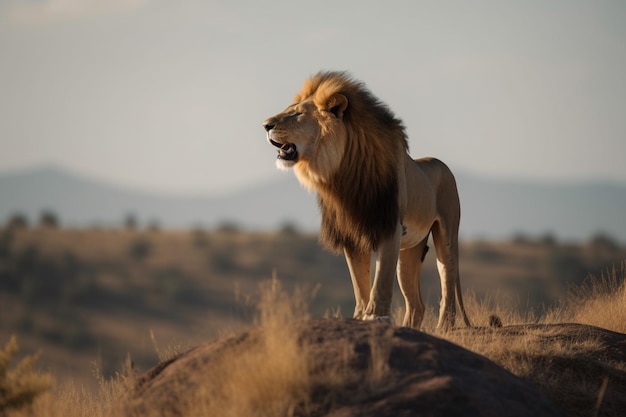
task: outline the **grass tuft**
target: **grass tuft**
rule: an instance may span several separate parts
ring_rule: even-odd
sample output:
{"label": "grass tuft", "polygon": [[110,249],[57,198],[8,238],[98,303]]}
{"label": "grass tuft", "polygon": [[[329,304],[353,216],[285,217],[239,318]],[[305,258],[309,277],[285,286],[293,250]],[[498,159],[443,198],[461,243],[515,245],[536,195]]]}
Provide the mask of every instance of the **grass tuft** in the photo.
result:
{"label": "grass tuft", "polygon": [[554,312],[554,320],[562,322],[567,321],[582,323],[596,326],[626,334],[626,262],[623,262],[619,268],[615,266],[603,272],[599,278],[591,277],[580,286],[571,288],[566,303]]}
{"label": "grass tuft", "polygon": [[50,389],[54,383],[51,375],[36,372],[33,368],[39,358],[40,353],[24,357],[14,368],[10,368],[10,364],[15,358],[19,351],[16,337],[12,336],[5,346],[0,352],[0,415],[4,415],[9,410],[23,410],[31,407],[35,399]]}

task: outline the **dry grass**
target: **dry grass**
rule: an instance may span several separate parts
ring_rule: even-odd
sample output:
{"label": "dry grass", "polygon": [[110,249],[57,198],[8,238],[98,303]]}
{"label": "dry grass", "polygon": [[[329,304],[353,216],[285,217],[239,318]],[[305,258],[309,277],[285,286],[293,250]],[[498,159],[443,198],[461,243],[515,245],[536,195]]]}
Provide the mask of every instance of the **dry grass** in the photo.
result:
{"label": "dry grass", "polygon": [[[522,300],[508,293],[487,293],[479,299],[473,291],[465,291],[463,297],[466,310],[474,326],[481,327],[490,327],[490,316],[497,316],[504,325],[576,323],[591,325],[621,333],[626,333],[626,261],[619,267],[614,266],[603,272],[599,278],[591,276],[580,286],[571,286],[568,295],[561,303],[552,308],[544,310],[542,314],[538,314],[532,309],[527,300]],[[422,330],[436,335],[437,311],[428,305],[422,326]],[[398,306],[394,311],[394,319],[395,323],[401,323],[404,312],[402,307]],[[438,334],[443,337],[455,337],[450,334]]]}
{"label": "dry grass", "polygon": [[[466,306],[471,317],[477,319],[475,325],[487,326],[489,315],[496,313],[505,325],[523,325],[513,336],[487,328],[482,331],[461,329],[438,335],[470,350],[485,356],[512,373],[538,386],[564,408],[572,416],[591,416],[589,409],[590,404],[595,404],[594,417],[604,405],[607,388],[612,389],[612,395],[623,397],[623,393],[615,392],[626,387],[615,387],[611,381],[621,385],[626,371],[626,358],[614,359],[596,354],[607,350],[603,342],[599,337],[585,333],[570,335],[561,326],[548,327],[540,325],[554,325],[564,323],[575,323],[591,325],[626,334],[626,272],[623,264],[621,269],[613,268],[598,278],[592,277],[581,286],[571,288],[569,297],[560,305],[539,316],[529,313],[523,316],[516,312],[514,301],[490,298],[479,301],[470,294],[466,297]],[[621,411],[609,410],[607,415],[621,415]],[[434,327],[434,322],[427,325]]]}
{"label": "dry grass", "polygon": [[[385,392],[384,383],[388,365],[389,350],[385,343],[373,337],[370,343],[371,352],[365,379],[349,370],[349,364],[354,358],[355,352],[346,345],[339,367],[326,367],[313,361],[307,353],[307,344],[299,339],[298,326],[309,319],[308,304],[310,296],[297,288],[294,293],[288,293],[283,290],[278,280],[274,279],[262,286],[255,323],[255,334],[260,336],[260,349],[250,349],[237,346],[227,349],[213,368],[209,379],[204,375],[198,377],[197,385],[182,384],[169,394],[186,400],[179,405],[179,414],[192,417],[211,415],[230,417],[250,416],[271,417],[301,415],[329,407],[333,400],[332,395],[321,402],[319,398],[310,398],[316,387],[323,387],[333,393],[333,387],[354,386],[363,385],[363,395]],[[109,380],[96,373],[100,388],[95,394],[80,387],[66,386],[39,396],[30,407],[12,411],[7,417],[105,417],[116,413],[115,405],[132,386],[136,378],[129,358],[123,370]],[[168,348],[164,351],[156,346],[164,360],[176,354]],[[142,411],[136,415],[146,416]]]}
{"label": "dry grass", "polygon": [[[231,416],[291,416],[297,407],[306,407],[312,382],[308,366],[306,347],[299,343],[296,328],[299,323],[308,319],[307,297],[300,290],[291,296],[282,291],[279,281],[274,279],[263,286],[258,304],[259,312],[256,322],[263,339],[259,350],[230,350],[222,357],[209,378],[202,377],[195,390],[189,392],[187,386],[180,385],[180,393],[187,401],[180,412],[189,417],[210,415]],[[133,385],[135,377],[130,357],[122,370],[111,379],[105,379],[98,370],[95,375],[99,383],[99,391],[95,393],[76,386],[66,386],[38,397],[31,406],[13,410],[6,416],[13,417],[104,417],[110,415],[116,403]],[[163,360],[176,356],[183,348],[179,345],[161,349],[153,336],[154,347]]]}
{"label": "dry grass", "polygon": [[[338,387],[357,382],[368,392],[382,392],[389,352],[384,343],[372,339],[370,346],[372,354],[366,379],[357,381],[357,377],[341,367],[313,373],[312,369],[318,365],[310,361],[306,346],[298,337],[297,325],[309,319],[308,306],[310,297],[300,290],[288,295],[274,278],[262,288],[255,327],[261,329],[262,349],[235,350],[226,353],[209,378],[204,378],[195,391],[187,396],[189,400],[183,414],[189,416],[219,415],[224,416],[291,416],[307,412],[327,405],[314,402],[310,396],[316,386]],[[517,337],[504,338],[492,331],[476,332],[455,331],[438,335],[489,358],[513,373],[538,385],[545,391],[576,402],[582,399],[597,401],[601,409],[608,379],[593,376],[571,380],[573,370],[567,368],[568,361],[583,358],[587,353],[601,348],[601,342],[592,338],[585,338],[547,343],[545,334],[541,337],[531,333]],[[504,324],[578,322],[606,328],[619,332],[626,332],[626,292],[624,264],[620,269],[614,268],[599,279],[589,280],[582,288],[574,289],[562,305],[540,317],[520,314],[517,305],[519,300],[504,299],[498,295],[479,299],[470,293],[465,294],[466,309],[476,325],[487,327],[490,314],[497,314]],[[134,375],[130,359],[124,369],[109,380],[97,375],[101,389],[95,394],[77,386],[64,386],[38,396],[31,406],[6,411],[8,417],[76,417],[81,416],[106,417],[113,405],[133,383]],[[154,339],[156,348],[162,358],[172,357],[183,349],[182,344],[161,351]],[[434,333],[436,314],[429,310],[424,325],[426,331]],[[613,363],[615,369],[626,371],[625,363]],[[349,363],[351,352],[345,350],[345,363]],[[567,365],[558,366],[559,360]]]}
{"label": "dry grass", "polygon": [[3,349],[0,349],[0,416],[11,410],[27,408],[32,404],[35,398],[51,388],[53,380],[51,375],[38,373],[33,368],[38,359],[39,355],[25,356],[16,366],[12,367],[11,363],[15,358],[18,352],[18,345],[15,337],[11,337]]}
{"label": "dry grass", "polygon": [[589,324],[622,333],[626,333],[626,261],[620,267],[614,266],[609,270],[603,272],[600,278],[591,277],[580,287],[572,288],[564,305],[553,312],[549,319],[554,322],[564,322],[568,321]]}
{"label": "dry grass", "polygon": [[[298,328],[309,319],[308,306],[310,298],[307,292],[297,289],[291,294],[284,291],[276,278],[262,286],[256,323],[257,334],[261,339],[258,348],[253,349],[236,346],[226,352],[212,369],[211,378],[204,378],[192,394],[186,408],[179,411],[187,416],[219,415],[229,417],[254,416],[267,417],[306,415],[330,407],[333,400],[332,395],[321,399],[311,397],[318,387],[328,388],[359,384],[364,385],[364,394],[382,391],[389,353],[385,343],[373,338],[370,343],[371,353],[365,380],[348,370],[355,352],[346,345],[339,366],[329,367],[317,362],[308,352],[307,342],[300,339]],[[188,395],[189,386],[180,387]]]}
{"label": "dry grass", "polygon": [[[111,406],[132,386],[135,376],[130,358],[119,373],[118,371],[112,378],[104,378],[98,370],[94,370],[94,377],[98,380],[99,390],[95,393],[83,386],[78,386],[71,383],[61,387],[52,388],[52,379],[48,374],[49,382],[44,390],[39,390],[36,396],[31,397],[29,404],[7,410],[3,415],[0,407],[0,415],[8,417],[107,417]],[[32,377],[41,378],[38,374],[32,374],[31,381],[27,384],[32,389],[41,384],[41,380],[33,380]]]}
{"label": "dry grass", "polygon": [[259,304],[258,326],[262,329],[262,349],[234,352],[224,358],[215,371],[211,380],[201,386],[199,406],[193,404],[188,415],[202,416],[206,415],[239,416],[253,415],[262,416],[290,416],[300,404],[306,402],[311,383],[308,365],[306,347],[298,344],[296,327],[303,321],[308,319],[307,300],[302,292],[297,291],[292,298],[282,291],[278,280],[274,279],[264,286]]}
{"label": "dry grass", "polygon": [[[266,279],[274,268],[278,270],[285,289],[306,282],[321,286],[311,310],[311,317],[322,317],[326,311],[352,316],[353,292],[344,258],[323,251],[314,235],[291,233],[253,233],[222,230],[168,231],[28,228],[10,232],[0,229],[0,313],[0,344],[15,333],[25,354],[42,351],[40,367],[53,372],[60,387],[69,381],[98,389],[91,372],[91,362],[98,360],[105,375],[112,375],[124,361],[127,352],[131,352],[138,369],[146,370],[159,358],[166,358],[190,345],[196,345],[231,330],[240,330],[251,322],[253,309],[235,302],[237,288],[240,294],[256,292],[259,281]],[[603,253],[583,243],[574,245],[502,242],[464,242],[460,251],[464,288],[471,288],[482,304],[485,292],[499,290],[491,295],[496,301],[506,297],[510,302],[500,304],[502,318],[516,306],[522,321],[534,322],[536,317],[528,317],[524,310],[539,312],[538,305],[551,305],[565,296],[568,282],[581,282],[590,270],[595,274],[612,263],[626,258],[626,248]],[[426,304],[436,304],[440,292],[435,257],[432,253],[427,256],[422,276],[422,288]],[[159,348],[155,355],[152,339],[157,339]],[[486,316],[481,318],[476,324],[486,325]],[[402,298],[396,288],[396,300]],[[436,313],[431,310],[428,320]]]}

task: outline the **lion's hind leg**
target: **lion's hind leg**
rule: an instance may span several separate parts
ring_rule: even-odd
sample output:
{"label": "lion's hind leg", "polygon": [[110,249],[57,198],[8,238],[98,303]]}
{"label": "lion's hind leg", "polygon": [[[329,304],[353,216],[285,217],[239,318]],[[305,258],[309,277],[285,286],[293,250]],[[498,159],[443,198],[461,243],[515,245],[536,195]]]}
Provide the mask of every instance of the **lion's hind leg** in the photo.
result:
{"label": "lion's hind leg", "polygon": [[420,279],[422,265],[427,249],[426,243],[428,239],[425,239],[415,247],[400,251],[398,266],[398,281],[405,300],[405,316],[403,322],[403,326],[410,327],[418,329],[422,322],[425,309],[421,296]]}
{"label": "lion's hind leg", "polygon": [[433,225],[432,232],[433,240],[435,245],[437,260],[437,265],[441,282],[441,291],[442,291],[437,329],[447,330],[453,327],[455,323],[456,313],[456,303],[455,297],[459,280],[458,253],[458,236],[456,230],[451,230],[439,221]]}
{"label": "lion's hind leg", "polygon": [[447,330],[453,327],[455,323],[456,313],[456,306],[455,299],[458,302],[463,321],[468,328],[472,326],[466,314],[462,298],[462,293],[460,284],[459,261],[458,227],[447,228],[439,221],[434,224],[432,231],[433,239],[437,255],[437,264],[441,282],[442,296],[440,304],[439,319],[437,327],[439,329]]}

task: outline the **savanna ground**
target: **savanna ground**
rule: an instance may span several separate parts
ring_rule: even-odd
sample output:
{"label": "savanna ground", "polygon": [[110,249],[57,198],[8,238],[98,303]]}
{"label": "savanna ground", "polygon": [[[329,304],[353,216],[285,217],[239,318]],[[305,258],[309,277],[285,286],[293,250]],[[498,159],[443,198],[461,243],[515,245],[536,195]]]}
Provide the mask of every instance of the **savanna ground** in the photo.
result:
{"label": "savanna ground", "polygon": [[[293,356],[289,337],[283,334],[295,318],[350,316],[353,305],[352,288],[343,258],[323,252],[315,237],[287,227],[274,233],[247,233],[229,225],[216,230],[179,231],[36,228],[6,228],[0,231],[0,342],[7,345],[0,356],[0,414],[47,416],[104,416],[115,399],[127,389],[135,374],[196,344],[258,325],[275,333],[277,358]],[[604,235],[583,243],[560,243],[548,236],[536,240],[519,236],[509,241],[493,242],[463,242],[461,249],[462,282],[468,313],[476,326],[488,326],[490,316],[496,313],[504,324],[575,322],[589,324],[626,334],[626,292],[622,262],[626,257],[626,250]],[[461,331],[438,335],[434,329],[439,289],[433,253],[428,254],[421,285],[429,306],[423,329],[490,358],[518,376],[549,389],[551,375],[542,375],[532,358],[583,356],[587,347],[575,341],[559,345],[553,353],[531,336],[506,341],[472,337]],[[300,301],[296,307],[283,297],[260,292],[258,285],[273,276],[277,276],[287,294],[300,293]],[[578,391],[587,389],[590,396],[601,398],[602,382],[576,381]],[[254,391],[249,377],[235,378],[236,368],[228,370],[234,389]],[[396,322],[401,322],[402,299],[396,291],[395,300]],[[613,367],[626,373],[626,363],[613,363]],[[259,371],[260,379],[252,383],[267,385]],[[35,399],[31,407],[18,407]],[[19,352],[10,335],[16,335]]]}

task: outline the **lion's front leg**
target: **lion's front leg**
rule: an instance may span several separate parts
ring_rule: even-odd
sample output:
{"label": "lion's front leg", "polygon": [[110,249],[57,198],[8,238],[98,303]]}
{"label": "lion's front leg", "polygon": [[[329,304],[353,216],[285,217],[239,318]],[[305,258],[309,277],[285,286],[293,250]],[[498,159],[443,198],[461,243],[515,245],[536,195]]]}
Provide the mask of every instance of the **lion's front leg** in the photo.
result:
{"label": "lion's front leg", "polygon": [[393,235],[380,243],[377,253],[376,267],[373,286],[368,304],[365,313],[364,319],[386,319],[390,320],[391,314],[391,307],[393,284],[395,277],[402,233],[402,226],[399,222]]}
{"label": "lion's front leg", "polygon": [[359,319],[363,319],[365,314],[365,310],[369,302],[370,296],[370,282],[371,278],[370,271],[370,262],[371,252],[355,252],[344,249],[345,258],[349,269],[354,290],[356,304],[354,314],[354,318]]}

